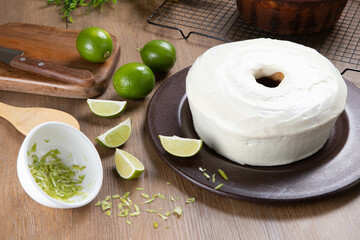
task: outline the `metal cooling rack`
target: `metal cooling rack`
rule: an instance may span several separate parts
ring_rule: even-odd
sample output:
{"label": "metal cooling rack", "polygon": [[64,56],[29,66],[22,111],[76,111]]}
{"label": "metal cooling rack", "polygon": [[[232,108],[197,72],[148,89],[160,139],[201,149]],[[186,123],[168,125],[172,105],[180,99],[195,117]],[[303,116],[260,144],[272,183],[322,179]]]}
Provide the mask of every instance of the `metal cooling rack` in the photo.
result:
{"label": "metal cooling rack", "polygon": [[239,16],[235,0],[166,0],[147,20],[148,23],[176,30],[178,30],[185,39],[189,38],[191,34],[196,34],[228,42],[261,37],[288,40],[302,44],[316,49],[328,58],[334,60],[342,62],[349,63],[351,67],[360,68],[360,0],[349,0],[347,5],[344,10],[342,15],[334,27],[329,30],[314,34],[297,36],[282,35],[262,30],[248,24]]}

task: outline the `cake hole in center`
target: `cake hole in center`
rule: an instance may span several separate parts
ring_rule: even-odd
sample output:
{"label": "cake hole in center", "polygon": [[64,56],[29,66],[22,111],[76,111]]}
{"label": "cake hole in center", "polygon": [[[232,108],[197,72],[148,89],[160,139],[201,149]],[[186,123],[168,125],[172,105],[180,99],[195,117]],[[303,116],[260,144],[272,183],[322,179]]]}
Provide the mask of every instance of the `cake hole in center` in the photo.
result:
{"label": "cake hole in center", "polygon": [[279,72],[277,72],[271,75],[266,77],[256,78],[256,80],[258,83],[263,85],[267,87],[274,88],[278,86],[284,78],[285,77],[283,73]]}

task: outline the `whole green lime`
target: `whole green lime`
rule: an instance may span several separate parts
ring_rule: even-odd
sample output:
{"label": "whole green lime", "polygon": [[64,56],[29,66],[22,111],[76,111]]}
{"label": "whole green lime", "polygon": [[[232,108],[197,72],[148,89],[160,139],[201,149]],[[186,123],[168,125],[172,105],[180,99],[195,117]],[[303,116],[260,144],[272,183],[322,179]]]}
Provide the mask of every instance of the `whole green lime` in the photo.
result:
{"label": "whole green lime", "polygon": [[163,40],[153,40],[148,42],[139,50],[143,63],[151,69],[156,72],[166,72],[170,70],[174,65],[176,61],[176,51],[174,46],[170,42]]}
{"label": "whole green lime", "polygon": [[113,77],[113,84],[114,88],[118,94],[122,97],[129,99],[139,99],[143,98],[151,92],[155,85],[155,77],[153,73],[150,68],[145,65],[141,63],[138,63],[129,63],[122,66],[116,71]]}
{"label": "whole green lime", "polygon": [[101,63],[108,59],[111,55],[113,50],[113,43],[111,38],[109,34],[103,29],[96,27],[89,27],[82,30],[78,35],[76,41],[76,47],[80,55],[86,60],[90,62],[97,63]]}

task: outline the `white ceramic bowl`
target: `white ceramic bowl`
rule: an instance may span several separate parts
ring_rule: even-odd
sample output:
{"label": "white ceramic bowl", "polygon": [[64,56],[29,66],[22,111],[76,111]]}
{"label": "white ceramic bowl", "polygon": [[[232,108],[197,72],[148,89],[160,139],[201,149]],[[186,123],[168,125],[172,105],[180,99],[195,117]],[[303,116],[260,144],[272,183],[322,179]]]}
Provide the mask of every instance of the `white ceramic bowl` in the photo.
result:
{"label": "white ceramic bowl", "polygon": [[[84,206],[93,200],[98,193],[101,187],[103,179],[103,170],[101,160],[97,151],[92,143],[83,133],[69,125],[58,122],[47,122],[37,126],[26,136],[20,149],[17,161],[17,171],[18,177],[22,186],[28,195],[37,202],[48,207],[57,208],[74,208]],[[75,164],[87,167],[81,171],[79,175],[85,175],[82,185],[84,194],[70,198],[66,202],[52,198],[41,189],[35,181],[28,166],[32,159],[27,153],[36,142],[37,146],[36,150],[41,156],[53,149],[57,149],[61,152],[59,156],[65,164],[69,166]]]}

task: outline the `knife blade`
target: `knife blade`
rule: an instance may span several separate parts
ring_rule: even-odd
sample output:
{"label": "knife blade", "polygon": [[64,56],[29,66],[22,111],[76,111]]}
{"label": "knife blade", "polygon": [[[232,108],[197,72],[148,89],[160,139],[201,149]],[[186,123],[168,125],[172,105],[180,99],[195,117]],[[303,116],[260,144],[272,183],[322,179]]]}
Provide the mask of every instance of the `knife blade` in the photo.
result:
{"label": "knife blade", "polygon": [[11,49],[0,46],[0,62],[7,64],[14,68],[33,73],[43,76],[51,78],[65,83],[78,85],[83,86],[90,86],[94,84],[93,74],[89,70],[85,70],[72,68],[66,66],[45,61],[37,59],[29,58],[25,56],[23,51],[19,50]]}

